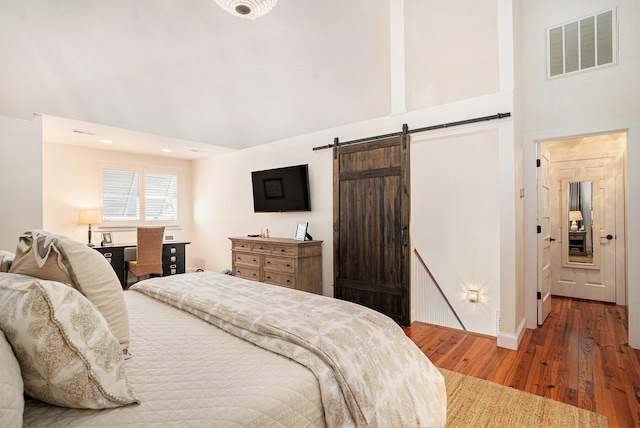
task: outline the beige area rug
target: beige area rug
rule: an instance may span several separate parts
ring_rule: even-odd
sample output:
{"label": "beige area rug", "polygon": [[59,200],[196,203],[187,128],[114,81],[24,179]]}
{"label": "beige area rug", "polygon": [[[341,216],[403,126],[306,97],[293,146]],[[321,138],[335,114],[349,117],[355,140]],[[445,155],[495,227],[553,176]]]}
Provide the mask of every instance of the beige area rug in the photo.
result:
{"label": "beige area rug", "polygon": [[447,422],[447,427],[455,428],[464,427],[507,427],[511,428],[528,427],[608,427],[608,421],[606,416],[566,404],[484,380],[468,376],[444,369],[440,369],[445,378],[448,399]]}

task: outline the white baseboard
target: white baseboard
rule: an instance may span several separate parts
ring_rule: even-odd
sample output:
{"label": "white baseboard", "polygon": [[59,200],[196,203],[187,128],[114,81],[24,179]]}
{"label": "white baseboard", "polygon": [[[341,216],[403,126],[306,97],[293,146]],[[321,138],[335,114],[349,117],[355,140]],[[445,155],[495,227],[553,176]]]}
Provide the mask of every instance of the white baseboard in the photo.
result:
{"label": "white baseboard", "polygon": [[522,339],[525,331],[526,325],[526,320],[523,318],[518,326],[515,333],[513,334],[501,332],[498,332],[497,341],[497,346],[500,347],[515,350],[517,350]]}

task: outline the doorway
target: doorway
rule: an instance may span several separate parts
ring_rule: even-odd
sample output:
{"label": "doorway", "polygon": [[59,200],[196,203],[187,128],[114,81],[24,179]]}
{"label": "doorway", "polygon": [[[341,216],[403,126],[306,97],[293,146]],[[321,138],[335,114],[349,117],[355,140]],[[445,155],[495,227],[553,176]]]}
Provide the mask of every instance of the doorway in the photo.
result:
{"label": "doorway", "polygon": [[538,325],[543,325],[553,295],[615,303],[619,305],[627,305],[625,241],[626,232],[625,225],[626,210],[625,189],[626,133],[616,133],[553,141],[549,141],[538,144],[538,159],[546,159],[538,169],[538,223],[542,229],[538,239]]}

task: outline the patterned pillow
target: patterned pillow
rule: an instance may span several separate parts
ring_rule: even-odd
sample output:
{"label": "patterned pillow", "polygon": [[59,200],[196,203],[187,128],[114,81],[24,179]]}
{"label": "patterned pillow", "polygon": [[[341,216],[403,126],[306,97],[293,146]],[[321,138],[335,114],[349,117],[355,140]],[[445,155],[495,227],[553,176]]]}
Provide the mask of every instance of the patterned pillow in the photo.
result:
{"label": "patterned pillow", "polygon": [[23,391],[23,383],[20,371],[20,367],[16,359],[10,344],[7,341],[4,334],[0,330],[0,360],[2,363],[0,366],[0,426],[5,427],[21,427],[23,423],[24,400]]}
{"label": "patterned pillow", "polygon": [[[126,356],[129,356],[128,351],[130,336],[128,313],[121,285],[112,267],[100,253],[81,243],[64,236],[56,235],[40,230],[33,230],[20,237],[15,259],[9,272],[32,276],[43,279],[65,283],[77,289],[95,305],[107,321],[120,343]],[[42,267],[38,265],[36,252],[44,259]]]}
{"label": "patterned pillow", "polygon": [[0,272],[8,272],[11,265],[15,257],[15,254],[11,252],[3,250],[0,250]]}
{"label": "patterned pillow", "polygon": [[102,315],[89,300],[76,290],[58,282],[43,280],[17,274],[1,273],[0,278],[0,327],[4,332],[20,364],[26,394],[48,403],[64,407],[98,409],[117,407],[138,402],[127,383],[123,356],[119,344]]}

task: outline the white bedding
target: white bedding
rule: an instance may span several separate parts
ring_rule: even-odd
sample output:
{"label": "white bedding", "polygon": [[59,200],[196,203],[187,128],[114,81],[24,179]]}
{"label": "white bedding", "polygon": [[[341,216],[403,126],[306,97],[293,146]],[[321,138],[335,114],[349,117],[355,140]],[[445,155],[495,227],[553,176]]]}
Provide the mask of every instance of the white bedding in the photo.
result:
{"label": "white bedding", "polygon": [[216,326],[261,347],[290,358],[309,368],[318,379],[327,425],[340,427],[357,426],[412,426],[431,427],[444,426],[446,421],[446,394],[443,376],[394,321],[390,318],[368,308],[341,300],[215,273],[194,273],[146,280],[134,285],[134,289],[201,317]]}
{"label": "white bedding", "polygon": [[111,426],[264,427],[351,426],[444,426],[446,418],[446,392],[441,374],[393,321],[375,311],[343,301],[219,274],[195,273],[143,281],[124,293],[130,320],[132,358],[126,361],[126,375],[141,404],[106,410],[84,410],[61,408],[26,399],[24,427]]}
{"label": "white bedding", "polygon": [[61,408],[28,399],[25,405],[24,427],[166,426],[171,427],[249,427],[283,426],[290,427],[325,426],[318,382],[308,369],[297,363],[234,337],[227,333],[188,313],[134,291],[126,291],[125,296],[130,318],[132,358],[126,361],[127,378],[142,404],[106,410],[84,410]]}

